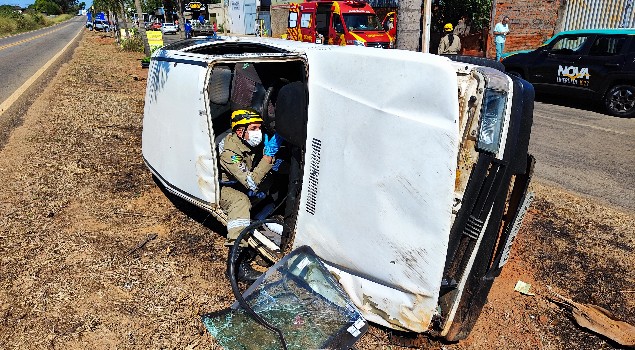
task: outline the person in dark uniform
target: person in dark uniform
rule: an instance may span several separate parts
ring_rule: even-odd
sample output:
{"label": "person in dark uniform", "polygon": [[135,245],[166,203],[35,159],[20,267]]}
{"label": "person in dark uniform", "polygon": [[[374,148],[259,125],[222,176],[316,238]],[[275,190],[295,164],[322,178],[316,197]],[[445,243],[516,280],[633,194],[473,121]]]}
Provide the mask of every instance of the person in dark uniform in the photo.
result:
{"label": "person in dark uniform", "polygon": [[[251,200],[257,198],[263,198],[267,195],[259,187],[268,174],[280,163],[276,161],[275,156],[282,142],[282,138],[276,133],[270,138],[265,134],[262,156],[259,161],[255,163],[257,153],[261,152],[259,147],[263,141],[263,134],[261,128],[263,121],[258,113],[250,110],[243,109],[232,112],[231,123],[232,132],[225,137],[218,146],[220,157],[221,176],[220,183],[221,187],[220,206],[228,214],[226,245],[232,246],[240,233],[251,221]],[[253,282],[259,277],[260,273],[251,267],[250,262],[257,254],[244,241],[240,244],[242,248],[237,261],[238,279],[248,282]]]}

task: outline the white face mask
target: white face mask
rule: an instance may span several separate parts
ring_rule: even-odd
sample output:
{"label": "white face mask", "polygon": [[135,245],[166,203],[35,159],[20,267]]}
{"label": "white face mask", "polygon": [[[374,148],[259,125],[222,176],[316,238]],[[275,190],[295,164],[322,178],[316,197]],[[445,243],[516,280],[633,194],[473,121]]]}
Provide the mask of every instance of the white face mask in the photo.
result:
{"label": "white face mask", "polygon": [[252,147],[255,147],[259,145],[262,141],[263,137],[262,136],[262,131],[260,130],[256,130],[252,131],[248,131],[249,139],[245,141]]}

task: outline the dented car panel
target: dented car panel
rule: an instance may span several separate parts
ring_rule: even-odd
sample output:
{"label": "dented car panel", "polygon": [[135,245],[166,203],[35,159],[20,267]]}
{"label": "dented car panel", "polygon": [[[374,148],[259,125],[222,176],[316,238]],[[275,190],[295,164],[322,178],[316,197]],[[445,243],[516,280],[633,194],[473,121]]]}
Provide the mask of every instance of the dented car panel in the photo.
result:
{"label": "dented car panel", "polygon": [[[217,202],[216,155],[210,139],[209,117],[208,106],[205,99],[205,80],[207,73],[207,63],[203,61],[194,61],[192,57],[170,52],[162,51],[156,57],[149,71],[144,116],[142,153],[146,162],[164,185],[179,189],[180,195],[195,198],[204,203]],[[198,64],[184,64],[185,60]],[[175,103],[175,101],[188,101],[188,103]]]}
{"label": "dented car panel", "polygon": [[[305,161],[309,169],[304,175],[300,206],[295,246],[308,245],[324,260],[351,274],[346,281],[359,286],[362,276],[372,276],[374,282],[392,288],[391,299],[412,300],[408,303],[382,302],[386,293],[374,293],[376,289],[357,289],[340,280],[347,290],[362,293],[357,299],[390,316],[389,322],[399,327],[422,332],[426,329],[435,310],[450,227],[457,152],[459,146],[457,85],[456,72],[445,58],[403,51],[399,56],[370,53],[358,51],[309,52],[309,112]],[[416,71],[420,79],[402,79],[399,88],[382,90],[386,77],[399,77]],[[357,67],[366,67],[368,72],[382,71],[382,74],[350,74]]]}
{"label": "dented car panel", "polygon": [[[279,112],[270,127],[285,133],[289,167],[287,202],[279,204],[291,228],[292,246],[309,245],[326,264],[367,320],[398,330],[427,332],[454,340],[461,339],[469,332],[485,301],[489,287],[509,253],[509,245],[495,242],[512,242],[527,205],[525,199],[534,161],[527,154],[533,106],[532,85],[493,69],[451,61],[444,57],[399,50],[369,50],[364,48],[328,46],[273,39],[227,38],[214,41],[179,42],[154,54],[151,64],[146,97],[143,137],[143,154],[146,164],[167,190],[210,212],[224,223],[227,216],[220,210],[216,144],[226,131],[232,107],[246,106]],[[301,98],[285,103],[302,107],[295,114],[277,110],[284,97],[280,84],[305,86],[306,102]],[[258,232],[249,244],[269,247],[264,255],[272,260],[282,249]],[[275,109],[268,104],[278,98]]]}

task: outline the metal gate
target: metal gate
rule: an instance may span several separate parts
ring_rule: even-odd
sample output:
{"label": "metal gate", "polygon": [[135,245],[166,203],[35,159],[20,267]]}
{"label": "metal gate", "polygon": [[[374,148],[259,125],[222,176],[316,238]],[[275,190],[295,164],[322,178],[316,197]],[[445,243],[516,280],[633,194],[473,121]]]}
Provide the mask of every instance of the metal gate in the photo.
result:
{"label": "metal gate", "polygon": [[635,11],[633,8],[635,5],[635,0],[568,0],[561,20],[561,31],[569,30],[611,28],[631,28],[635,27]]}
{"label": "metal gate", "polygon": [[256,5],[256,0],[244,0],[244,16],[245,34],[255,34]]}

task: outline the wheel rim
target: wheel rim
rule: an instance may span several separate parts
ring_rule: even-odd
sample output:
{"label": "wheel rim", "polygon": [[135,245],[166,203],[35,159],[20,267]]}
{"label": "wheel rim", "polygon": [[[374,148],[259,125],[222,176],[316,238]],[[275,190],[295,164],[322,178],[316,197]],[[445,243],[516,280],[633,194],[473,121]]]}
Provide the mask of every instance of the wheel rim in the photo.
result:
{"label": "wheel rim", "polygon": [[617,113],[627,113],[635,109],[635,95],[632,90],[626,87],[622,87],[617,89],[610,95],[609,100],[609,108]]}

